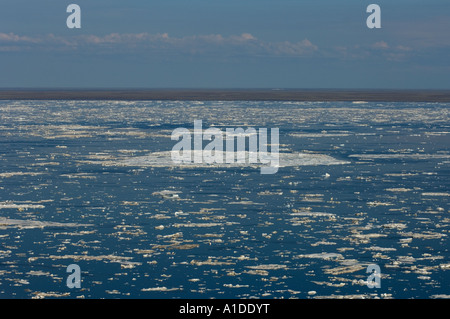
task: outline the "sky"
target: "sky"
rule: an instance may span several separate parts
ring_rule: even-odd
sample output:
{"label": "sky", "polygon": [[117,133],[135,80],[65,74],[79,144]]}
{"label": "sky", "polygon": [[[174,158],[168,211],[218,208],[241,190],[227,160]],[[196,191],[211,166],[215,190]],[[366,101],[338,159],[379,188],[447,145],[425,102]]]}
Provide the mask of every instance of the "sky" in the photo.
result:
{"label": "sky", "polygon": [[[68,0],[0,0],[0,88],[272,88],[404,89],[450,89],[450,1],[446,0],[188,0]],[[381,29],[369,29],[366,24],[368,4],[377,3],[381,9]],[[69,29],[66,24],[68,5],[74,3],[81,7],[81,28]]]}

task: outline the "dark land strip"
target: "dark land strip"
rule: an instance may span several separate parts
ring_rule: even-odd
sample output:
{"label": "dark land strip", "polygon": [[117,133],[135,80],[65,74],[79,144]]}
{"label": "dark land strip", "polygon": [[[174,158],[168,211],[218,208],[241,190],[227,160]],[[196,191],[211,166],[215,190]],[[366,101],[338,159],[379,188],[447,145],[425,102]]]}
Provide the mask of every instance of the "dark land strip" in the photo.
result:
{"label": "dark land strip", "polygon": [[175,100],[208,101],[237,101],[241,100],[252,101],[356,101],[379,102],[450,102],[450,90],[312,90],[288,89],[284,90],[256,89],[241,90],[237,89],[147,89],[101,89],[95,90],[73,89],[0,89],[0,100]]}

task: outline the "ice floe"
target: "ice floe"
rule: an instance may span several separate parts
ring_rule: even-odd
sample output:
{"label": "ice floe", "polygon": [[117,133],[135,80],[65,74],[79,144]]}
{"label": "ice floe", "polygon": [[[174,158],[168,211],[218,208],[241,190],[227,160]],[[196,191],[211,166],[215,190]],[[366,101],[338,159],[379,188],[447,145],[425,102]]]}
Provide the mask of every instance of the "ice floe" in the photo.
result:
{"label": "ice floe", "polygon": [[[115,161],[110,160],[106,161],[89,161],[89,163],[98,164],[120,166],[160,167],[182,167],[186,168],[193,167],[233,167],[252,166],[259,165],[256,163],[252,163],[248,160],[249,156],[249,152],[245,151],[245,155],[246,161],[242,163],[235,162],[233,163],[226,163],[225,160],[221,163],[208,163],[204,162],[200,163],[189,162],[183,163],[175,163],[172,159],[170,151],[163,151],[161,152],[154,152],[144,156],[124,157],[117,158]],[[328,155],[323,154],[303,153],[279,153],[279,167],[315,166],[320,165],[339,165],[350,164],[350,162],[345,160],[340,160]],[[221,153],[221,158],[225,159],[228,155],[227,152],[218,152]]]}
{"label": "ice floe", "polygon": [[26,229],[34,228],[55,227],[87,227],[94,226],[91,224],[71,223],[51,222],[47,221],[31,220],[25,220],[11,219],[3,217],[0,217],[0,228],[19,227],[17,228]]}

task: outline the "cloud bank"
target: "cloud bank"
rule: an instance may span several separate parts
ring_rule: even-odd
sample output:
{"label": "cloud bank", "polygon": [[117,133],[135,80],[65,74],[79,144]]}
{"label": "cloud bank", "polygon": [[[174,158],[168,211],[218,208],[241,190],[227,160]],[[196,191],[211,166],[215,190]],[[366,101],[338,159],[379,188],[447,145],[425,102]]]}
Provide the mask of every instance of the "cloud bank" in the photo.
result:
{"label": "cloud bank", "polygon": [[172,37],[165,33],[152,34],[148,33],[113,33],[101,36],[95,35],[80,35],[68,37],[59,36],[52,34],[31,37],[10,33],[0,33],[0,51],[61,51],[76,50],[80,52],[92,53],[94,51],[98,53],[139,53],[143,52],[157,54],[178,53],[195,55],[212,54],[223,56],[230,55],[237,55],[241,56],[248,55],[282,57],[301,57],[310,55],[319,50],[317,46],[307,39],[296,42],[285,41],[275,42],[262,41],[249,33],[226,36],[220,34],[198,35],[179,37]]}
{"label": "cloud bank", "polygon": [[191,56],[221,58],[235,57],[244,58],[298,58],[317,57],[323,59],[354,60],[380,59],[393,62],[405,61],[413,57],[428,55],[432,56],[434,51],[448,48],[450,43],[440,38],[420,41],[416,38],[402,37],[403,41],[399,39],[381,39],[371,42],[341,45],[319,46],[306,38],[298,41],[268,41],[262,40],[250,33],[243,33],[239,35],[205,34],[181,36],[171,36],[167,33],[112,33],[103,35],[87,34],[67,36],[49,34],[32,36],[0,32],[0,52],[28,52],[32,53],[47,52],[54,52],[58,53],[71,52],[81,56],[96,55],[134,55],[150,57],[168,57],[180,56],[187,57]]}

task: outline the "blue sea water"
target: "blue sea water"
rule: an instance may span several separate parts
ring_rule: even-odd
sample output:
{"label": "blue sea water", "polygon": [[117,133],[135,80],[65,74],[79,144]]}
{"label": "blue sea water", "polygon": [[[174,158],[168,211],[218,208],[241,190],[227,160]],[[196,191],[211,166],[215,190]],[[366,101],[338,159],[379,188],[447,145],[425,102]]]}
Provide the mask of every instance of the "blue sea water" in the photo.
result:
{"label": "blue sea water", "polygon": [[[400,103],[207,101],[0,101],[0,298],[398,298],[450,298],[449,230],[450,226],[450,103]],[[206,166],[179,167],[162,155],[177,143],[170,138],[174,129],[181,127],[193,130],[194,120],[203,120],[203,128],[279,128],[280,155],[305,153],[310,159],[307,163],[301,159],[279,169],[276,174],[263,175],[257,166],[228,167]],[[77,264],[81,271],[81,288],[69,288],[67,266]],[[377,264],[381,270],[380,288],[369,288],[367,266]]]}

